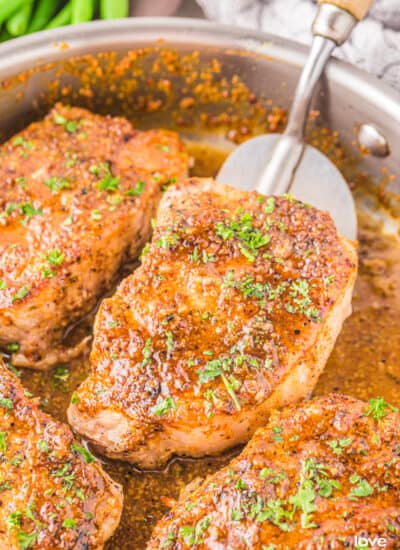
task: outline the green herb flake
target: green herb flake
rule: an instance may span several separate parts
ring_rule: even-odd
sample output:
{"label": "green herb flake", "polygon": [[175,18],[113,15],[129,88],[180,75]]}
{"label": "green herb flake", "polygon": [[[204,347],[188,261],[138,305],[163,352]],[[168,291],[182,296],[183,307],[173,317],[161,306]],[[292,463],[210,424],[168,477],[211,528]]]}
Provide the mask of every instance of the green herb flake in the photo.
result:
{"label": "green herb flake", "polygon": [[77,130],[79,123],[79,121],[73,120],[68,120],[64,117],[58,113],[54,113],[54,122],[58,125],[63,126],[65,130],[69,133],[73,133]]}
{"label": "green herb flake", "polygon": [[128,196],[140,196],[143,192],[145,187],[145,183],[143,180],[139,180],[134,187],[126,191],[125,194]]}
{"label": "green herb flake", "polygon": [[365,411],[364,416],[370,416],[379,422],[386,416],[388,409],[393,412],[398,413],[398,408],[391,405],[386,402],[383,397],[377,397],[369,400],[369,408]]}
{"label": "green herb flake", "polygon": [[99,210],[97,209],[95,209],[91,211],[91,219],[95,221],[98,221],[102,219],[102,216]]}
{"label": "green herb flake", "polygon": [[148,338],[145,343],[145,345],[142,350],[142,354],[143,358],[142,362],[140,363],[140,367],[143,367],[149,364],[151,358],[152,352],[152,342],[151,338]]}
{"label": "green herb flake", "polygon": [[282,435],[281,435],[283,431],[283,428],[279,426],[275,426],[272,428],[274,433],[272,438],[275,442],[279,443],[283,441]]}
{"label": "green herb flake", "polygon": [[271,214],[274,212],[275,208],[275,198],[273,197],[268,197],[264,210],[266,214]]}
{"label": "green herb flake", "polygon": [[24,225],[32,218],[35,216],[40,216],[43,214],[43,210],[39,208],[35,208],[30,201],[19,205],[20,212],[25,216],[25,219],[21,222],[23,226]]}
{"label": "green herb flake", "polygon": [[166,331],[167,343],[167,350],[171,352],[172,351],[174,347],[173,335],[169,330],[167,333]]}
{"label": "green herb flake", "polygon": [[38,442],[38,446],[39,450],[45,453],[47,453],[49,452],[49,448],[48,444],[45,440],[41,440]]}
{"label": "green herb flake", "polygon": [[65,258],[65,255],[57,248],[53,248],[55,249],[50,250],[46,257],[46,259],[51,265],[58,266],[62,264]]}
{"label": "green herb flake", "polygon": [[183,539],[185,543],[189,546],[194,546],[202,544],[204,541],[203,536],[205,532],[211,524],[211,520],[208,515],[201,520],[194,526],[184,526],[180,528],[179,533],[179,537]]}
{"label": "green herb flake", "polygon": [[343,451],[344,448],[348,446],[352,443],[352,438],[343,438],[340,440],[333,440],[328,442],[328,445],[331,449],[333,453],[337,455],[341,455]]}
{"label": "green herb flake", "polygon": [[22,136],[17,136],[13,139],[12,143],[13,145],[18,147],[19,146],[23,147],[25,150],[30,149],[33,147],[33,143],[32,142],[27,140]]}
{"label": "green herb flake", "polygon": [[107,192],[111,192],[115,191],[119,188],[120,178],[119,176],[113,177],[111,173],[108,173],[103,179],[98,182],[98,188],[99,190],[103,190]]}
{"label": "green herb flake", "polygon": [[172,397],[168,396],[163,400],[159,401],[153,408],[152,410],[153,414],[157,415],[158,416],[163,416],[169,412],[170,410],[174,410],[177,408],[175,403]]}
{"label": "green herb flake", "polygon": [[12,303],[16,302],[15,301],[24,299],[29,293],[29,290],[26,286],[22,286],[16,293],[12,295]]}
{"label": "green herb flake", "polygon": [[0,432],[0,452],[4,454],[6,452],[7,448],[7,436],[6,432]]}
{"label": "green herb flake", "polygon": [[357,498],[362,498],[370,496],[374,493],[374,489],[366,480],[361,478],[357,475],[350,476],[350,483],[357,485],[352,488],[348,496],[349,499],[353,500],[357,500]]}
{"label": "green herb flake", "polygon": [[168,233],[163,234],[156,242],[156,246],[157,246],[164,249],[169,249],[179,241],[179,236],[175,233],[168,232]]}
{"label": "green herb flake", "polygon": [[76,528],[77,523],[75,519],[70,518],[66,518],[63,522],[62,524],[63,528],[74,529]]}
{"label": "green herb flake", "polygon": [[19,541],[20,550],[27,550],[33,546],[36,542],[38,537],[38,534],[34,532],[28,534],[21,531],[19,531],[17,535],[18,543]]}
{"label": "green herb flake", "polygon": [[11,353],[13,353],[19,351],[20,347],[20,344],[15,342],[11,343],[8,343],[6,346],[6,350]]}
{"label": "green herb flake", "polygon": [[56,194],[63,190],[68,189],[70,188],[69,182],[66,178],[58,177],[54,176],[44,181],[44,184],[50,189],[52,193]]}
{"label": "green herb flake", "polygon": [[259,249],[267,245],[270,241],[270,235],[261,233],[259,229],[253,226],[251,213],[246,213],[241,216],[239,220],[234,220],[225,223],[219,222],[216,225],[216,234],[225,241],[235,239],[238,243],[238,247],[241,252],[250,262],[254,262],[258,254]]}
{"label": "green herb flake", "polygon": [[71,448],[71,450],[76,452],[80,454],[82,457],[85,463],[88,464],[94,462],[95,462],[95,458],[87,449],[80,445],[76,443],[72,443]]}
{"label": "green herb flake", "polygon": [[241,520],[243,516],[242,512],[238,509],[232,509],[231,514],[231,520],[234,521],[239,521]]}

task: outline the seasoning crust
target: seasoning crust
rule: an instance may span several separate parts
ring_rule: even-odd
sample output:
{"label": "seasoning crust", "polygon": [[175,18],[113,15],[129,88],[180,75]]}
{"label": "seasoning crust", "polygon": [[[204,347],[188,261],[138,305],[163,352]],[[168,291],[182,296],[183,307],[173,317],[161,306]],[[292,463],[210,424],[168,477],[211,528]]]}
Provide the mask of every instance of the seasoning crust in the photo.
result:
{"label": "seasoning crust", "polygon": [[188,158],[183,145],[175,132],[163,130],[137,131],[126,119],[99,116],[82,109],[57,104],[43,120],[32,124],[0,147],[0,346],[12,355],[14,365],[43,369],[61,361],[66,362],[81,352],[85,341],[70,349],[61,343],[66,328],[91,311],[98,299],[114,283],[119,268],[125,262],[136,257],[149,236],[150,220],[161,194],[161,188],[186,174]]}
{"label": "seasoning crust", "polygon": [[400,498],[399,469],[400,443],[399,434],[400,424],[398,411],[381,398],[371,399],[368,404],[353,398],[335,394],[329,394],[306,403],[286,408],[280,412],[274,412],[265,428],[258,430],[243,452],[227,466],[204,481],[201,486],[185,497],[158,523],[147,546],[148,550],[167,548],[173,550],[184,550],[189,548],[237,550],[247,548],[258,550],[333,550],[361,548],[355,538],[384,538],[388,549],[398,548],[400,529]]}
{"label": "seasoning crust", "polygon": [[246,442],[266,418],[271,407],[298,400],[311,392],[331,350],[344,318],[348,315],[357,262],[354,246],[338,235],[329,215],[288,197],[284,198],[263,197],[255,192],[245,193],[207,179],[194,179],[172,186],[164,196],[159,209],[152,241],[145,251],[141,267],[122,282],[113,297],[103,301],[95,322],[90,375],[78,390],[69,409],[70,424],[110,457],[127,459],[144,467],[160,466],[174,453],[195,456],[217,453],[236,444]]}
{"label": "seasoning crust", "polygon": [[69,427],[39,410],[38,400],[32,398],[23,388],[16,376],[0,362],[0,548],[15,550],[39,549],[44,550],[62,549],[89,550],[100,550],[118,526],[122,508],[122,488],[104,472],[98,460],[79,442],[75,439]]}

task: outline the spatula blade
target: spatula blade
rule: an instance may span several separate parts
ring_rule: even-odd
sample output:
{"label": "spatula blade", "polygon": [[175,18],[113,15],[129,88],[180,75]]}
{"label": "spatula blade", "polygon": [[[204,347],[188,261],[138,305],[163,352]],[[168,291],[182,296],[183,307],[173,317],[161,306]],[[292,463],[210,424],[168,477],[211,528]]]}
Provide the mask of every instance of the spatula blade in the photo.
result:
{"label": "spatula blade", "polygon": [[[355,241],[357,233],[357,221],[353,198],[348,186],[341,173],[330,160],[314,147],[307,145],[299,165],[297,169],[289,192],[295,197],[318,208],[329,212],[335,223],[338,231],[347,238]],[[279,134],[269,134],[255,137],[242,144],[230,154],[217,176],[217,180],[247,191],[254,189],[259,178],[271,154]]]}

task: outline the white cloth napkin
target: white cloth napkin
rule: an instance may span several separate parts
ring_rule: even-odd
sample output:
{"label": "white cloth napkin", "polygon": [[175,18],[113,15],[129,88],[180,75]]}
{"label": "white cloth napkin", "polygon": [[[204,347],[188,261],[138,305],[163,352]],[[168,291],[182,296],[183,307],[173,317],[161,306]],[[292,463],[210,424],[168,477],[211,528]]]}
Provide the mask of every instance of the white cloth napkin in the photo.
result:
{"label": "white cloth napkin", "polygon": [[[350,39],[341,48],[336,50],[335,55],[364,69],[387,81],[400,91],[400,0],[375,0],[368,17],[357,25]],[[197,0],[208,18],[224,23],[253,28],[276,34],[302,42],[309,43],[311,39],[310,27],[316,10],[316,3],[312,0]]]}

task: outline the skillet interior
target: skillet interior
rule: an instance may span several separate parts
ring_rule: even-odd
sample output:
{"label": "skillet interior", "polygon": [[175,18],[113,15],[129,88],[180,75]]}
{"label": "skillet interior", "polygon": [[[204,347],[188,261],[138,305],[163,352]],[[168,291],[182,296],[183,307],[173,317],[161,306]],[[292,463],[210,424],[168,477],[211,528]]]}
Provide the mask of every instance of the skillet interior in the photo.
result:
{"label": "skillet interior", "polygon": [[[287,107],[302,57],[293,46],[278,41],[272,48],[275,59],[260,54],[270,51],[258,35],[232,33],[231,44],[220,45],[222,38],[227,42],[226,29],[217,36],[212,25],[207,26],[216,43],[212,46],[200,45],[200,35],[187,37],[187,29],[180,23],[174,31],[181,41],[173,47],[162,44],[155,47],[148,46],[158,29],[149,31],[141,49],[116,44],[114,52],[68,57],[76,52],[76,44],[57,46],[61,59],[44,66],[40,60],[29,70],[15,74],[3,65],[0,105],[3,139],[32,120],[38,119],[58,100],[88,108],[100,113],[123,114],[141,128],[158,127],[176,128],[187,141],[195,162],[191,172],[195,175],[214,175],[230,147],[254,134],[283,127]],[[397,214],[398,201],[395,167],[400,165],[396,150],[388,159],[382,160],[363,155],[354,145],[354,130],[360,122],[378,122],[393,144],[399,132],[400,109],[389,115],[392,97],[376,88],[376,97],[390,101],[381,109],[374,102],[368,103],[367,92],[375,83],[359,75],[366,88],[346,95],[349,82],[339,82],[343,66],[334,64],[318,95],[308,129],[308,139],[327,153],[342,169],[356,195],[360,217],[360,273],[354,297],[354,313],[347,322],[316,390],[320,394],[333,390],[364,398],[381,395],[394,404],[400,403],[400,251],[396,219],[388,216]],[[175,498],[186,482],[215,470],[229,460],[230,456],[200,460],[174,460],[164,472],[142,473],[127,465],[108,462],[104,465],[112,476],[124,484],[126,505],[121,526],[106,548],[113,549],[142,549],[154,523],[166,509],[165,497]],[[73,363],[59,366],[49,373],[21,372],[22,380],[33,393],[41,397],[44,409],[64,420],[70,394],[84,377],[87,361],[85,357]],[[68,332],[66,338],[71,339],[90,328],[92,319],[88,318]],[[133,266],[126,266],[120,277],[129,272]],[[245,44],[252,52],[237,50]],[[285,54],[291,63],[282,62]],[[166,26],[163,34],[173,32]],[[195,49],[188,41],[197,42]],[[340,134],[328,128],[340,129]]]}

